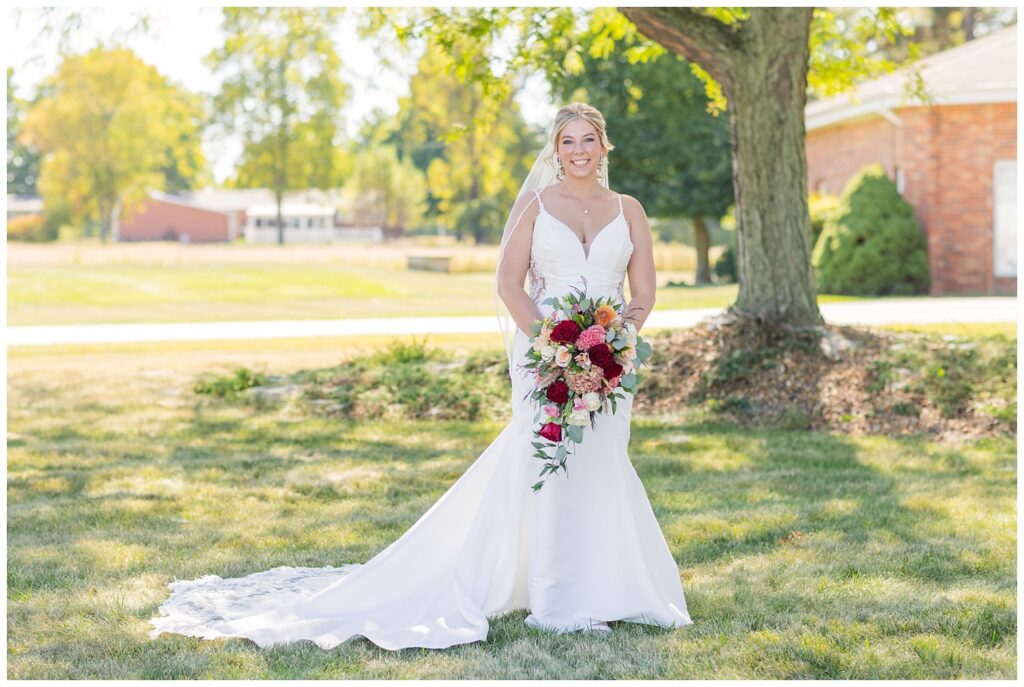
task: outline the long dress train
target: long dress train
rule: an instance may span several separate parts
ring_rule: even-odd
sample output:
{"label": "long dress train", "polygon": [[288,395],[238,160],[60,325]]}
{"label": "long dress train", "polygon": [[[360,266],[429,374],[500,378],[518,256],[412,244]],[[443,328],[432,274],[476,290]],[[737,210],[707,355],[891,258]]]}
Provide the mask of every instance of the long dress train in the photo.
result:
{"label": "long dress train", "polygon": [[[541,464],[532,454],[535,406],[522,399],[533,381],[527,371],[511,370],[513,418],[463,475],[401,536],[366,563],[303,569],[287,566],[228,580],[215,575],[168,584],[172,592],[151,621],[151,638],[166,632],[206,638],[245,637],[263,648],[307,639],[326,649],[359,635],[390,651],[413,646],[438,649],[487,639],[488,619],[518,609],[528,610],[526,624],[561,632],[587,628],[600,621],[625,621],[679,628],[691,624],[678,571],[641,482],[628,457],[632,398],[619,403],[616,414],[601,413],[570,457],[568,475],[560,473],[548,479],[539,493],[531,490]],[[620,213],[591,241],[589,253],[573,232],[541,207],[534,231],[530,273],[531,297],[539,304],[550,295],[565,293],[585,275],[590,296],[614,295],[621,299],[625,269],[633,247],[619,197]],[[520,361],[529,344],[525,333],[516,332],[513,360]],[[551,306],[538,305],[547,316]]]}

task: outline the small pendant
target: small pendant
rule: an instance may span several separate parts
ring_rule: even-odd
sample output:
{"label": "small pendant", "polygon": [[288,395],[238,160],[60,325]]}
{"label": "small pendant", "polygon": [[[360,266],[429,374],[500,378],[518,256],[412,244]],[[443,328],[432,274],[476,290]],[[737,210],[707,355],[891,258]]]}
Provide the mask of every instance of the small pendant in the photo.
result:
{"label": "small pendant", "polygon": [[584,211],[585,214],[588,214],[590,210],[586,209]]}

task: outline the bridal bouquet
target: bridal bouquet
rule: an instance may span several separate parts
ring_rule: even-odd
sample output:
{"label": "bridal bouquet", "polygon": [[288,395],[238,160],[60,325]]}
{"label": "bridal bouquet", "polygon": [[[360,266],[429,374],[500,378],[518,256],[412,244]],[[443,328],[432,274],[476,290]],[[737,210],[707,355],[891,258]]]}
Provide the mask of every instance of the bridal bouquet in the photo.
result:
{"label": "bridal bouquet", "polygon": [[[561,469],[567,473],[566,460],[568,445],[582,443],[584,426],[588,424],[594,429],[597,412],[616,412],[618,401],[635,392],[640,380],[637,367],[647,361],[651,354],[651,345],[638,336],[634,323],[624,321],[621,315],[624,306],[620,301],[606,297],[593,299],[573,287],[575,293],[547,299],[543,304],[551,304],[554,309],[548,317],[534,324],[530,338],[531,346],[521,367],[534,370],[537,385],[528,395],[539,406],[534,421],[544,423],[535,433],[549,443],[534,440],[535,456],[545,461],[539,476],[543,478]],[[542,488],[544,479],[531,486],[535,492]]]}

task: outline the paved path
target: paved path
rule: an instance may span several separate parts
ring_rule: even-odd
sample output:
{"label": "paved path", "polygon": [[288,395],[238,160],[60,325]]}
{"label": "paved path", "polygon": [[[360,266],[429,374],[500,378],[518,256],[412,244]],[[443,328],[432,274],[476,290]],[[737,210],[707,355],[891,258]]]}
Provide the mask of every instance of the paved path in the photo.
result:
{"label": "paved path", "polygon": [[[497,321],[494,316],[479,317],[417,317],[338,320],[252,321],[150,324],[119,324],[9,327],[6,332],[9,346],[159,341],[233,340],[389,334],[464,333],[498,333]],[[820,309],[827,322],[838,324],[937,323],[1015,322],[1017,318],[1017,299],[1013,297],[951,298],[893,299],[821,304]],[[719,308],[655,311],[646,322],[644,329],[681,328],[692,326],[704,318],[722,312]]]}

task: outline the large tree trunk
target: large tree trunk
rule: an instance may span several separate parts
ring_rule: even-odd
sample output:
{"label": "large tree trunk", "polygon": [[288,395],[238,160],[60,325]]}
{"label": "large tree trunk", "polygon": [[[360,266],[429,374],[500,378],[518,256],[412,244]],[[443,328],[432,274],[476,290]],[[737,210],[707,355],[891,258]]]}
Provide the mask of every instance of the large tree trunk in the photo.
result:
{"label": "large tree trunk", "polygon": [[710,236],[704,217],[695,217],[692,220],[697,261],[697,266],[695,280],[695,284],[711,284],[709,260]]}
{"label": "large tree trunk", "polygon": [[729,311],[734,315],[773,325],[809,326],[823,324],[817,305],[811,254],[811,227],[808,213],[804,118],[809,52],[810,7],[789,8],[752,8],[748,19],[729,26],[692,8],[624,8],[620,9],[647,36],[704,68],[720,85],[727,100],[730,123],[738,240],[739,295]]}

